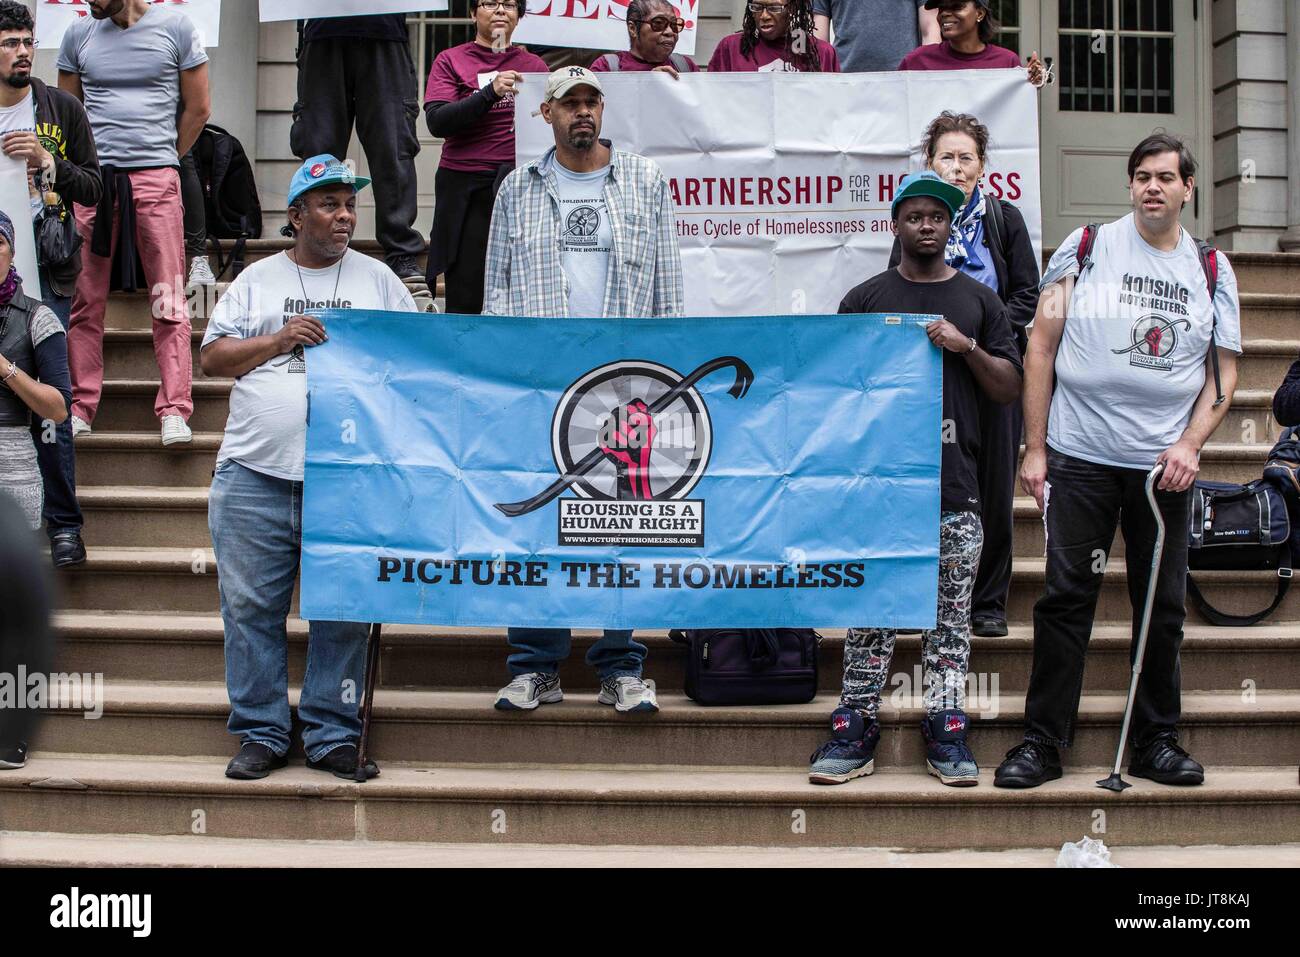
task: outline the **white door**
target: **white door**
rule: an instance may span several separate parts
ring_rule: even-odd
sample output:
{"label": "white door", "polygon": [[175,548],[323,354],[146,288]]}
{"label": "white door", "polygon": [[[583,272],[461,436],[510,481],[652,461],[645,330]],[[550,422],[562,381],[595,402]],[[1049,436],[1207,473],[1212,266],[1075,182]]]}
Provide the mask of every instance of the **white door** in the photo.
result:
{"label": "white door", "polygon": [[993,7],[1006,26],[1001,42],[1018,50],[1023,60],[1035,49],[1054,67],[1055,82],[1040,93],[1042,198],[1044,242],[1050,249],[1081,224],[1118,218],[1129,211],[1126,164],[1132,148],[1145,136],[1160,128],[1185,137],[1202,166],[1197,195],[1184,214],[1183,224],[1197,236],[1207,233],[1210,220],[1208,199],[1212,192],[1210,144],[1205,116],[1209,93],[1209,64],[1204,53],[1210,0],[995,0]]}

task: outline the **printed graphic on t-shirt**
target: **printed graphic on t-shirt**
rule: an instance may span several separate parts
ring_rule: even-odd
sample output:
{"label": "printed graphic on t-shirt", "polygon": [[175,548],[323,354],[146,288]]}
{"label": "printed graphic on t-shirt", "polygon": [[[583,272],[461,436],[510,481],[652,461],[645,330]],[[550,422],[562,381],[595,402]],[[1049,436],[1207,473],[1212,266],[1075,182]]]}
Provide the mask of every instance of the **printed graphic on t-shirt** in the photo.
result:
{"label": "printed graphic on t-shirt", "polygon": [[[315,301],[309,299],[288,297],[284,301],[282,319],[282,327],[294,316],[307,314],[313,310],[340,309],[349,309],[353,307],[350,300],[342,299],[331,299]],[[296,345],[290,354],[272,363],[273,367],[279,368],[287,365],[287,373],[306,374],[305,346],[301,343]]]}
{"label": "printed graphic on t-shirt", "polygon": [[605,204],[603,200],[569,200],[565,199],[560,201],[567,209],[564,213],[564,227],[561,232],[561,252],[610,252],[610,246],[601,244],[600,233],[602,217],[605,213]]}
{"label": "printed graphic on t-shirt", "polygon": [[1132,366],[1168,372],[1174,368],[1179,341],[1179,331],[1191,329],[1187,306],[1191,293],[1185,285],[1148,276],[1125,273],[1122,279],[1122,291],[1119,296],[1119,305],[1155,310],[1138,318],[1131,327],[1131,345],[1110,350],[1117,355],[1127,354]]}
{"label": "printed graphic on t-shirt", "polygon": [[779,59],[758,68],[757,72],[800,72],[799,68],[793,64],[781,59]]}

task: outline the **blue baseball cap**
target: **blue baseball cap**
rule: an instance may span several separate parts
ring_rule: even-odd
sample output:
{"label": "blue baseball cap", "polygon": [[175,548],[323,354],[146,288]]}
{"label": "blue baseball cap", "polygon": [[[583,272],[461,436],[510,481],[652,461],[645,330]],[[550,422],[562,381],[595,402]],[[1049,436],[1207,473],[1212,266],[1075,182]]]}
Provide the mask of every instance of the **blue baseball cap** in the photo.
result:
{"label": "blue baseball cap", "polygon": [[357,192],[370,185],[372,179],[358,175],[350,168],[330,154],[320,154],[306,160],[295,172],[291,180],[286,205],[291,205],[303,193],[322,186],[341,184],[352,185]]}
{"label": "blue baseball cap", "polygon": [[897,218],[897,208],[903,200],[920,196],[926,196],[938,199],[949,209],[951,217],[955,219],[957,212],[966,202],[966,195],[962,189],[945,181],[936,172],[926,171],[909,174],[903,178],[891,205],[891,218]]}

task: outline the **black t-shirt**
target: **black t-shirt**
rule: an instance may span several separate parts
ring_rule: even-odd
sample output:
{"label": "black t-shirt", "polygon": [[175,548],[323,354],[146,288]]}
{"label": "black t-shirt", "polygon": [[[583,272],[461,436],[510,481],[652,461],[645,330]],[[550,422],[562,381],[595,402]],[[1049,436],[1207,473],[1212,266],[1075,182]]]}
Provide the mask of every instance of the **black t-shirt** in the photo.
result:
{"label": "black t-shirt", "polygon": [[405,14],[336,17],[311,19],[306,22],[303,35],[304,41],[344,38],[360,38],[404,42],[408,40]]}
{"label": "black t-shirt", "polygon": [[[915,283],[900,276],[896,267],[876,276],[851,290],[841,302],[839,313],[909,313],[942,315],[964,334],[975,339],[979,347],[992,356],[1008,359],[1021,371],[1021,360],[1003,302],[990,288],[960,272],[944,282]],[[980,445],[979,386],[964,357],[944,349],[942,385],[945,438],[950,430],[954,440],[943,442],[941,470],[941,506],[944,511],[979,511],[980,505],[977,464]]]}

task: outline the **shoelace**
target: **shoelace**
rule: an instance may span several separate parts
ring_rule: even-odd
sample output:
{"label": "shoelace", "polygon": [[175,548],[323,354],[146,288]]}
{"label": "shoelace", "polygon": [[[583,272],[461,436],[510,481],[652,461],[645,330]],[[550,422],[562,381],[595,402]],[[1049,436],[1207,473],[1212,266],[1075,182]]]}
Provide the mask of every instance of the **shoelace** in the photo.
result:
{"label": "shoelace", "polygon": [[1049,756],[1045,747],[1035,742],[1026,741],[1015,747],[1008,752],[1007,759],[1020,758],[1027,758],[1046,766],[1049,762]]}
{"label": "shoelace", "polygon": [[956,763],[961,762],[974,762],[973,753],[965,742],[947,742],[935,741],[930,745],[936,749],[943,760]]}
{"label": "shoelace", "polygon": [[827,756],[837,748],[844,748],[862,750],[865,746],[865,739],[843,740],[834,739],[823,744],[809,758],[811,764]]}

